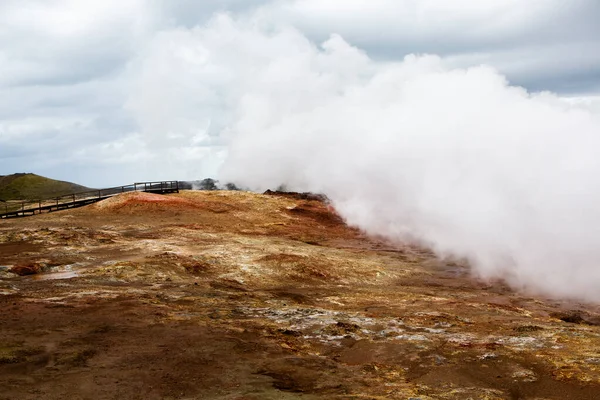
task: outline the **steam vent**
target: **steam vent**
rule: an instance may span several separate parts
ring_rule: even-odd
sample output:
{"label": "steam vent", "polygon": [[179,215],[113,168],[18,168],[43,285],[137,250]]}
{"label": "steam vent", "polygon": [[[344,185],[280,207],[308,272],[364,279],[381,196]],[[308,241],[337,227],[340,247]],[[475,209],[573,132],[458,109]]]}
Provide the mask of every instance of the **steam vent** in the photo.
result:
{"label": "steam vent", "polygon": [[600,0],[151,0],[0,0],[0,400],[600,400]]}

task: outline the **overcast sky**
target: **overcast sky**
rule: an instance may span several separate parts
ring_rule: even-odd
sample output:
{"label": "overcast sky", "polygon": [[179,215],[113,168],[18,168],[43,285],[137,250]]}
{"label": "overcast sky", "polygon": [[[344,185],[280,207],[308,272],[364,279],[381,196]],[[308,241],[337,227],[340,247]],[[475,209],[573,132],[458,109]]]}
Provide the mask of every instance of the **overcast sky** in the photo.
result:
{"label": "overcast sky", "polygon": [[[596,0],[287,0],[280,1],[238,0],[113,0],[91,1],[69,0],[4,0],[0,2],[0,175],[26,171],[96,187],[126,184],[136,181],[166,179],[198,179],[216,175],[227,154],[227,134],[239,100],[244,98],[243,83],[252,79],[252,67],[269,68],[257,59],[269,60],[271,53],[292,54],[308,45],[319,47],[333,35],[364,52],[364,56],[380,64],[400,61],[409,54],[434,54],[440,56],[445,65],[456,69],[485,64],[497,69],[513,85],[522,86],[531,92],[550,91],[596,109],[600,92],[600,2]],[[231,37],[245,46],[230,47]],[[239,56],[239,51],[248,51],[253,57]],[[285,80],[285,70],[276,71]],[[275,38],[265,43],[265,36]]]}

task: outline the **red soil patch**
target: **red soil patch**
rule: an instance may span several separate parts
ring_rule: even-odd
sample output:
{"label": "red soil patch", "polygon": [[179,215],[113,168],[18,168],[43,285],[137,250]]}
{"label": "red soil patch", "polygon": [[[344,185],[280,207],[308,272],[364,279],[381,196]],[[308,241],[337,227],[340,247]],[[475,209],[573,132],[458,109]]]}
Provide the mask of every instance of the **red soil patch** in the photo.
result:
{"label": "red soil patch", "polygon": [[120,212],[130,213],[145,212],[156,212],[167,211],[172,212],[203,208],[203,204],[199,202],[195,202],[191,200],[171,195],[164,195],[140,192],[129,193],[121,194],[93,205],[96,210],[109,213]]}

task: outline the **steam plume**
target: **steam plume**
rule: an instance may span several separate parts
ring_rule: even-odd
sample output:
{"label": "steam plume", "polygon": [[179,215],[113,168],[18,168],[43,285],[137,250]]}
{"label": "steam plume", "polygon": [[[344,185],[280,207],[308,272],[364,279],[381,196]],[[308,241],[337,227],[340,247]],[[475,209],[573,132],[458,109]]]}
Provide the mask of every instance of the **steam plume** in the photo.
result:
{"label": "steam plume", "polygon": [[[515,287],[561,296],[600,302],[600,112],[584,102],[568,101],[550,93],[532,94],[521,88],[510,86],[506,79],[488,65],[464,69],[450,69],[441,58],[429,55],[411,55],[396,63],[377,62],[336,35],[317,47],[294,29],[264,29],[255,24],[219,16],[207,27],[175,35],[188,46],[184,61],[195,77],[191,85],[213,109],[223,107],[231,111],[227,118],[219,117],[218,131],[228,144],[228,153],[219,178],[261,190],[285,183],[291,189],[326,193],[348,223],[397,241],[417,240],[432,247],[437,253],[468,257],[475,273],[485,278],[504,278]],[[175,79],[187,78],[179,72]]]}

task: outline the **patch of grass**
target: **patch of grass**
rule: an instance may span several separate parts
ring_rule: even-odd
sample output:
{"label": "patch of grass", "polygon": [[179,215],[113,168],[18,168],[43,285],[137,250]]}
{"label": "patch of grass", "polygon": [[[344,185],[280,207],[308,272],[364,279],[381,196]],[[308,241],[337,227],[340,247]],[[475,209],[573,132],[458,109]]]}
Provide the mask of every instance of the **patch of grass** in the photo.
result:
{"label": "patch of grass", "polygon": [[56,180],[30,173],[20,173],[4,176],[0,176],[0,200],[6,201],[15,200],[32,200],[45,199],[89,190],[89,188],[69,182]]}
{"label": "patch of grass", "polygon": [[86,348],[74,352],[60,355],[57,359],[57,364],[75,366],[86,366],[88,360],[98,353],[94,348]]}
{"label": "patch of grass", "polygon": [[543,328],[538,326],[532,325],[522,325],[524,326],[519,326],[513,329],[517,332],[521,333],[534,332],[544,330]]}
{"label": "patch of grass", "polygon": [[19,356],[16,352],[3,349],[0,349],[0,365],[3,364],[9,364],[18,363],[24,360],[23,359],[23,358]]}
{"label": "patch of grass", "polygon": [[0,346],[0,364],[8,364],[19,363],[27,360],[27,357],[39,354],[45,350],[42,348],[36,347],[32,347],[28,348],[21,345],[13,344],[15,345],[6,345]]}

